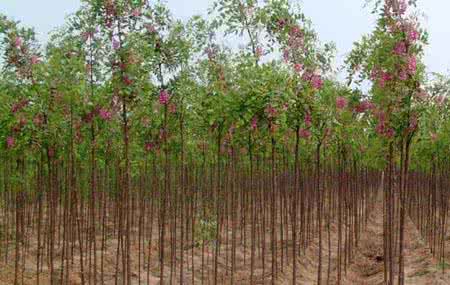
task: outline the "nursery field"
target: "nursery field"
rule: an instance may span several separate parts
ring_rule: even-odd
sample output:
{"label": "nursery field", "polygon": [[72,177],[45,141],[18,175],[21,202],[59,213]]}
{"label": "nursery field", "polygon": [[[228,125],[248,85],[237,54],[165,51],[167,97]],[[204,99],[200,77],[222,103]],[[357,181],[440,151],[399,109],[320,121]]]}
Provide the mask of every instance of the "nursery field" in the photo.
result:
{"label": "nursery field", "polygon": [[420,6],[416,1],[396,0],[365,1],[377,19],[374,29],[356,42],[341,66],[336,66],[336,44],[323,42],[299,4],[286,0],[215,0],[205,16],[194,16],[183,21],[174,17],[164,2],[140,0],[83,0],[79,10],[67,17],[65,24],[51,33],[49,43],[39,43],[35,30],[0,12],[0,285],[47,284],[140,284],[318,284],[359,285],[450,284],[450,226],[448,222],[450,190],[450,76],[429,71],[424,59],[429,34],[423,27]]}

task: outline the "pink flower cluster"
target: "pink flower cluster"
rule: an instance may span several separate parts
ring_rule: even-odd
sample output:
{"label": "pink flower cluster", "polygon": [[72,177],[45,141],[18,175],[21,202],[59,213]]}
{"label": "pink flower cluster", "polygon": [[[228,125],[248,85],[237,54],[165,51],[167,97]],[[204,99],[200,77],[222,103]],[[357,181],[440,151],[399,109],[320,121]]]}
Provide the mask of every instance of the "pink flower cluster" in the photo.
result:
{"label": "pink flower cluster", "polygon": [[376,117],[378,117],[378,123],[375,129],[376,133],[381,136],[388,138],[392,138],[395,134],[394,128],[388,127],[388,124],[386,120],[386,114],[382,111],[375,110],[374,112]]}
{"label": "pink flower cluster", "polygon": [[366,100],[363,101],[362,100],[358,106],[356,106],[355,111],[359,113],[363,113],[369,110],[370,110],[374,109],[375,105],[373,103]]}
{"label": "pink flower cluster", "polygon": [[133,80],[127,75],[124,75],[123,77],[123,81],[125,85],[129,86],[133,84]]}
{"label": "pink flower cluster", "polygon": [[312,135],[310,130],[303,128],[302,127],[299,131],[299,134],[300,138],[307,139],[309,139],[311,136]]}
{"label": "pink flower cluster", "polygon": [[12,113],[16,113],[22,110],[22,109],[28,105],[29,101],[30,100],[25,99],[23,100],[22,100],[16,103],[12,106],[11,111]]}
{"label": "pink flower cluster", "polygon": [[388,82],[392,80],[392,75],[387,72],[386,72],[375,67],[372,71],[371,74],[371,79],[378,82],[379,87],[383,88],[386,86],[386,82]]}
{"label": "pink flower cluster", "polygon": [[299,63],[295,63],[297,64],[294,64],[294,70],[298,73],[300,73],[303,69],[303,65]]}
{"label": "pink flower cluster", "polygon": [[252,118],[251,123],[251,128],[252,130],[256,130],[258,126],[258,119],[256,116]]}
{"label": "pink flower cluster", "polygon": [[417,69],[417,61],[416,57],[412,55],[408,59],[407,66],[407,70],[410,75],[414,75],[416,73]]}
{"label": "pink flower cluster", "polygon": [[14,147],[15,143],[15,138],[11,136],[9,136],[8,138],[7,136],[6,143],[8,148],[10,149]]}
{"label": "pink flower cluster", "polygon": [[318,74],[314,73],[310,71],[305,71],[303,74],[302,79],[306,81],[309,81],[313,88],[319,90],[323,87],[323,82],[322,77]]}
{"label": "pink flower cluster", "polygon": [[283,54],[283,58],[285,62],[289,62],[292,56],[293,59],[292,53],[298,52],[302,52],[305,46],[305,37],[304,33],[298,25],[294,25],[290,27],[290,28],[288,36],[287,47],[284,49]]}
{"label": "pink flower cluster", "polygon": [[340,96],[339,95],[336,99],[336,105],[337,109],[341,110],[345,109],[348,105],[348,101],[347,98]]}
{"label": "pink flower cluster", "polygon": [[167,105],[169,103],[170,99],[170,94],[165,90],[161,90],[160,92],[159,99],[159,103],[162,105]]}
{"label": "pink flower cluster", "polygon": [[304,119],[304,122],[307,127],[310,127],[312,124],[312,117],[310,113],[308,112],[307,112]]}
{"label": "pink flower cluster", "polygon": [[416,115],[413,115],[410,119],[409,128],[408,126],[408,131],[413,132],[416,130],[417,130],[418,126],[418,119]]}
{"label": "pink flower cluster", "polygon": [[100,119],[101,117],[104,121],[108,121],[111,120],[112,116],[112,113],[108,110],[104,108],[100,108],[99,113]]}
{"label": "pink flower cluster", "polygon": [[385,0],[385,9],[384,7],[385,13],[387,13],[389,15],[393,15],[399,17],[403,16],[406,12],[408,7],[406,0]]}
{"label": "pink flower cluster", "polygon": [[149,142],[148,141],[145,145],[145,151],[150,152],[154,150],[155,146],[153,143]]}
{"label": "pink flower cluster", "polygon": [[401,41],[397,43],[394,48],[394,54],[401,56],[405,55],[407,51],[407,46],[405,42],[403,41]]}

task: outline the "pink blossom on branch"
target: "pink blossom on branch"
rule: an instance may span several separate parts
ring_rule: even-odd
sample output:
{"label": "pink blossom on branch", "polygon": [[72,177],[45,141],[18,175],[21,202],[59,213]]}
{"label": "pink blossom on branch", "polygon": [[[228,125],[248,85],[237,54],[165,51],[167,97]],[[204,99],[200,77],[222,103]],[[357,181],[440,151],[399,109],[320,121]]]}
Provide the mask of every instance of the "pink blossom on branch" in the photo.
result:
{"label": "pink blossom on branch", "polygon": [[309,127],[312,125],[312,117],[310,113],[308,113],[310,112],[306,113],[304,120],[306,126]]}
{"label": "pink blossom on branch", "polygon": [[14,137],[10,136],[8,138],[7,136],[6,142],[7,146],[9,149],[14,147],[15,143],[15,141]]}
{"label": "pink blossom on branch", "polygon": [[415,29],[414,28],[412,29],[408,32],[408,40],[409,42],[413,42],[417,41],[420,37],[420,36],[419,32]]}
{"label": "pink blossom on branch", "polygon": [[311,136],[311,131],[307,129],[302,128],[299,130],[299,134],[300,138],[307,139],[309,139]]}
{"label": "pink blossom on branch", "polygon": [[145,149],[147,152],[151,152],[154,148],[154,144],[149,142],[145,144]]}
{"label": "pink blossom on branch", "polygon": [[109,111],[103,108],[102,107],[99,111],[99,115],[101,119],[102,118],[105,121],[109,121],[111,119],[112,115],[113,114]]}
{"label": "pink blossom on branch", "polygon": [[406,71],[404,70],[400,70],[400,71],[398,76],[401,81],[406,81],[408,79],[408,75]]}
{"label": "pink blossom on branch", "polygon": [[340,96],[336,98],[336,107],[340,110],[342,110],[346,108],[348,104],[348,102],[347,98]]}
{"label": "pink blossom on branch", "polygon": [[322,88],[323,86],[323,81],[320,75],[318,75],[314,74],[311,79],[311,83],[313,87],[314,88],[318,90]]}
{"label": "pink blossom on branch", "polygon": [[414,75],[416,73],[417,69],[417,60],[415,56],[410,56],[408,59],[407,67],[408,71],[409,74]]}
{"label": "pink blossom on branch", "polygon": [[303,65],[299,63],[298,63],[294,65],[294,68],[296,72],[300,73],[302,71],[303,67]]}
{"label": "pink blossom on branch", "polygon": [[402,42],[399,42],[395,45],[394,50],[394,54],[399,55],[399,56],[402,55],[406,54],[407,50],[406,43],[404,41],[400,41]]}
{"label": "pink blossom on branch", "polygon": [[169,102],[170,98],[170,94],[165,90],[161,90],[160,92],[159,99],[159,103],[162,105],[167,105]]}
{"label": "pink blossom on branch", "polygon": [[356,105],[355,111],[359,113],[363,113],[367,111],[368,110],[372,109],[374,107],[372,103],[366,100],[362,101],[361,101],[357,107]]}

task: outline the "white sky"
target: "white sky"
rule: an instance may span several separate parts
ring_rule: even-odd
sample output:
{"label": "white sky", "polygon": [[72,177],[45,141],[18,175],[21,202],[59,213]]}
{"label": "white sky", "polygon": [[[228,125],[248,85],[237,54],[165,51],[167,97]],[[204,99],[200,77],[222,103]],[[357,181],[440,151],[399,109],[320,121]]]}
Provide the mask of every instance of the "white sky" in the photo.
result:
{"label": "white sky", "polygon": [[[342,61],[343,57],[351,50],[353,42],[359,40],[362,34],[370,32],[376,19],[370,13],[370,8],[363,8],[364,0],[298,0],[301,5],[306,16],[311,19],[322,41],[332,41],[336,43],[338,50],[338,62]],[[65,16],[75,11],[80,5],[80,0],[0,0],[0,12],[21,21],[25,25],[35,27],[41,41],[46,41],[48,32],[64,23]],[[426,52],[426,61],[429,71],[448,72],[450,65],[450,54],[448,46],[450,42],[450,29],[448,29],[450,18],[448,14],[450,10],[450,0],[418,0],[418,5],[425,15],[422,22],[430,34],[430,43]],[[165,0],[176,17],[186,19],[195,14],[206,14],[206,10],[214,0]]]}

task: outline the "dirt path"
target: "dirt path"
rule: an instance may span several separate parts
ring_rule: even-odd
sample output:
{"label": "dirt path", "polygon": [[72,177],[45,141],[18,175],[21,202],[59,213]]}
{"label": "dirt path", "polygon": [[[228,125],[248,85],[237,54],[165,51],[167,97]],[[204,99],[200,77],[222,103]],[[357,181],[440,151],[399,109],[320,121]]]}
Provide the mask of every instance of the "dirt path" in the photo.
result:
{"label": "dirt path", "polygon": [[[360,246],[357,251],[354,261],[349,267],[342,283],[343,284],[374,285],[383,284],[384,276],[383,267],[384,263],[383,254],[383,213],[382,202],[378,201],[373,211],[370,216],[368,226],[361,237]],[[405,268],[405,284],[415,285],[442,284],[450,284],[450,270],[443,275],[438,265],[437,260],[433,258],[425,243],[421,238],[419,232],[408,216],[406,217],[405,224],[405,246],[404,250]]]}

